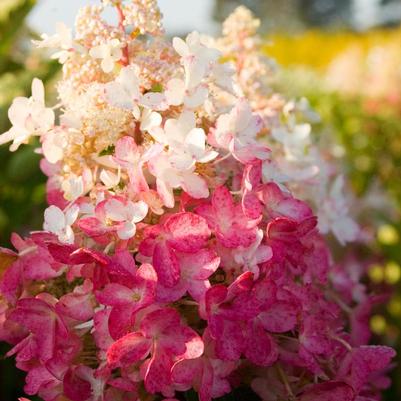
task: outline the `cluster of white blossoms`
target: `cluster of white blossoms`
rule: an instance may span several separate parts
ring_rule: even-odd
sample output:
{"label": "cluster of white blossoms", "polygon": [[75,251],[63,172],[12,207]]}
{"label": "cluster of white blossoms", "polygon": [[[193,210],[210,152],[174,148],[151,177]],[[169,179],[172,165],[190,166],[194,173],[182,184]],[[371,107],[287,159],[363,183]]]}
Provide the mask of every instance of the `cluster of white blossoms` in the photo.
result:
{"label": "cluster of white blossoms", "polygon": [[273,180],[286,186],[299,197],[313,203],[319,218],[319,229],[324,234],[332,232],[341,243],[357,240],[359,233],[359,228],[349,215],[349,206],[353,198],[345,195],[344,178],[330,155],[330,150],[317,143],[316,137],[313,137],[311,124],[319,122],[319,116],[310,107],[307,99],[288,100],[274,90],[276,66],[273,60],[267,57],[261,37],[257,33],[260,23],[246,7],[241,6],[223,23],[223,36],[217,39],[209,38],[208,42],[220,50],[224,60],[232,61],[235,72],[234,79],[238,96],[245,96],[252,108],[263,120],[263,127],[259,135],[259,140],[271,148],[274,155],[271,161],[263,163],[263,173],[265,181]]}
{"label": "cluster of white blossoms", "polygon": [[[347,202],[343,193],[343,179],[339,177],[311,137],[311,127],[307,120],[315,117],[305,100],[298,102],[288,101],[272,90],[271,83],[274,76],[274,63],[262,55],[260,38],[256,34],[259,23],[246,8],[240,7],[224,23],[222,38],[201,37],[197,32],[190,33],[185,40],[174,38],[171,44],[162,37],[161,14],[154,0],[138,2],[105,1],[100,5],[83,7],[77,18],[75,32],[60,23],[54,36],[43,35],[42,40],[34,42],[38,47],[55,49],[53,56],[63,64],[63,79],[59,84],[59,105],[52,109],[45,105],[43,84],[37,79],[33,81],[31,98],[16,98],[9,111],[12,129],[0,136],[0,143],[12,142],[12,152],[35,136],[40,138],[42,152],[45,158],[44,169],[50,177],[48,195],[50,202],[63,213],[80,197],[85,197],[80,213],[94,215],[96,205],[111,193],[134,202],[144,202],[153,214],[160,215],[168,208],[174,208],[177,191],[183,191],[195,199],[208,198],[209,190],[218,186],[224,176],[237,174],[230,167],[230,160],[237,160],[244,164],[261,166],[264,182],[274,181],[296,193],[298,197],[314,202],[322,234],[332,231],[341,242],[355,240],[358,234],[358,227],[348,216]],[[101,15],[107,6],[116,7],[120,22],[118,27],[109,24]],[[61,219],[55,217],[55,231],[71,241],[73,236],[59,226]],[[58,214],[47,213],[48,219]],[[59,116],[56,124],[54,108]]]}

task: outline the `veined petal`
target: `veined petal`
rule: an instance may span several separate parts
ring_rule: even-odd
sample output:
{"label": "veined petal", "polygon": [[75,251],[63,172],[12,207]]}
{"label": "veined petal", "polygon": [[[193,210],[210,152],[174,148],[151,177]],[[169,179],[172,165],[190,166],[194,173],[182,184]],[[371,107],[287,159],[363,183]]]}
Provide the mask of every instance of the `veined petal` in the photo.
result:
{"label": "veined petal", "polygon": [[114,368],[119,367],[128,366],[145,358],[148,354],[150,352],[152,341],[146,338],[140,333],[130,333],[113,343],[107,352],[107,362],[110,367]]}

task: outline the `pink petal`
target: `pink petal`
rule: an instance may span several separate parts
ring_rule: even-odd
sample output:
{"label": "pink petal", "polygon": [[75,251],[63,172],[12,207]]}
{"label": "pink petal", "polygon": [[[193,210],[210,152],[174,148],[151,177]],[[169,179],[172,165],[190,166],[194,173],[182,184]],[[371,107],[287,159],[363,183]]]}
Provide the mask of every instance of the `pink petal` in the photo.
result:
{"label": "pink petal", "polygon": [[171,235],[168,241],[169,245],[182,252],[193,252],[203,247],[210,236],[210,231],[206,222],[202,217],[192,213],[182,212],[184,213],[178,213],[168,218],[164,224],[165,228]]}
{"label": "pink petal", "polygon": [[92,318],[94,311],[92,298],[92,294],[79,294],[71,293],[65,295],[61,297],[56,307],[57,312],[64,315],[69,317],[83,322],[88,320]]}
{"label": "pink petal", "polygon": [[35,334],[35,339],[40,349],[41,358],[45,361],[53,357],[55,349],[56,321],[56,316],[53,309],[45,302],[36,298],[25,298],[18,301],[16,309],[10,314],[10,319],[29,329],[33,333]]}
{"label": "pink petal", "polygon": [[[387,368],[392,359],[396,353],[392,348],[384,346],[360,346],[352,351],[350,357],[346,357],[343,362],[338,373],[338,378],[347,382],[358,392],[368,381],[371,374],[379,372]],[[345,368],[349,365],[349,369]]]}
{"label": "pink petal", "polygon": [[297,199],[291,198],[286,199],[279,203],[278,207],[276,209],[277,213],[283,216],[288,217],[297,221],[301,221],[307,218],[312,216],[312,211],[309,206],[305,203]]}
{"label": "pink petal", "polygon": [[107,284],[102,291],[97,293],[96,297],[99,302],[104,305],[117,306],[121,306],[130,305],[133,301],[133,294],[132,290],[120,284],[114,283],[111,284]]}
{"label": "pink petal", "polygon": [[146,338],[140,333],[130,333],[119,339],[111,346],[107,352],[107,363],[112,368],[128,366],[145,358],[151,350],[152,341]]}
{"label": "pink petal", "polygon": [[213,250],[206,248],[207,249],[202,249],[195,253],[191,254],[183,254],[180,258],[181,271],[188,272],[192,280],[205,280],[211,276],[218,268],[220,263],[220,259],[217,254]]}
{"label": "pink petal", "polygon": [[110,229],[107,227],[99,220],[95,217],[86,217],[88,218],[83,218],[78,221],[77,224],[80,229],[86,234],[95,239],[98,238],[102,239],[102,237],[110,232]]}
{"label": "pink petal", "polygon": [[104,309],[103,310],[97,311],[94,316],[94,331],[93,335],[97,346],[103,351],[108,349],[112,344],[113,340],[109,332],[108,325],[110,310]]}
{"label": "pink petal", "polygon": [[171,370],[173,365],[172,356],[171,354],[160,349],[156,347],[148,365],[144,376],[144,380],[145,388],[149,393],[153,394],[157,392],[163,392],[166,388],[170,386],[171,382]]}
{"label": "pink petal", "polygon": [[124,336],[131,331],[134,323],[133,308],[129,306],[123,306],[117,307],[116,305],[111,311],[108,320],[108,327],[110,335],[114,339],[119,339]]}
{"label": "pink petal", "polygon": [[298,223],[292,220],[285,218],[277,218],[267,224],[267,235],[270,239],[286,242],[292,242],[298,239],[297,234]]}
{"label": "pink petal", "polygon": [[179,357],[189,359],[194,359],[198,358],[203,354],[204,350],[204,345],[203,341],[199,335],[195,331],[189,327],[183,326],[181,329],[181,334],[185,343],[186,350],[184,354]]}
{"label": "pink petal", "polygon": [[250,361],[259,366],[270,366],[277,360],[278,356],[278,348],[273,338],[266,332],[260,324],[256,323],[251,331],[248,335],[246,339],[247,344],[246,345],[245,355]]}
{"label": "pink petal", "polygon": [[210,287],[210,284],[208,280],[195,280],[190,282],[189,282],[187,286],[188,288],[188,292],[194,300],[198,301],[199,302],[205,295],[207,291]]}
{"label": "pink petal", "polygon": [[177,301],[183,297],[187,291],[188,287],[187,282],[183,281],[185,280],[180,280],[175,286],[171,287],[164,287],[163,285],[159,284],[157,287],[157,301],[160,302],[164,303],[173,302]]}
{"label": "pink petal", "polygon": [[211,229],[215,229],[218,224],[215,217],[215,211],[212,205],[208,204],[202,204],[195,209],[196,213],[206,219],[209,228]]}
{"label": "pink petal", "polygon": [[354,401],[356,396],[352,387],[343,382],[330,381],[314,385],[299,397],[299,401]]}
{"label": "pink petal", "polygon": [[207,314],[212,314],[214,310],[215,305],[218,305],[226,300],[228,292],[226,287],[223,285],[215,285],[208,290],[205,297],[205,305]]}
{"label": "pink petal", "polygon": [[73,401],[85,401],[89,399],[92,393],[92,389],[91,384],[87,381],[78,376],[73,368],[70,368],[64,376],[63,383],[64,392],[67,397]]}
{"label": "pink petal", "polygon": [[175,364],[172,370],[172,379],[174,383],[178,384],[183,387],[182,391],[189,390],[192,386],[193,381],[197,381],[201,377],[203,369],[203,362],[201,358],[196,359],[182,360]]}
{"label": "pink petal", "polygon": [[148,313],[143,319],[140,326],[142,332],[148,337],[156,337],[165,332],[165,330],[171,326],[176,327],[180,325],[180,316],[176,310],[172,308],[163,308],[152,312]]}
{"label": "pink petal", "polygon": [[222,186],[217,188],[214,192],[212,196],[212,205],[216,212],[223,218],[227,219],[227,221],[231,221],[235,216],[234,203],[231,195],[229,191],[225,186]]}
{"label": "pink petal", "polygon": [[19,259],[11,265],[4,273],[0,281],[0,290],[2,295],[10,302],[14,304],[17,300],[20,295],[21,290],[23,281],[23,265]]}
{"label": "pink petal", "polygon": [[40,389],[44,386],[57,381],[51,373],[43,366],[37,366],[30,369],[25,380],[26,382],[24,389],[25,393],[29,395],[33,395],[37,394]]}
{"label": "pink petal", "polygon": [[158,178],[157,177],[156,183],[157,187],[157,191],[164,204],[167,208],[173,208],[175,203],[173,189],[167,185],[164,181]]}
{"label": "pink petal", "polygon": [[176,256],[173,250],[164,242],[160,242],[156,244],[154,249],[153,260],[153,265],[157,273],[158,277],[158,281],[163,285],[167,287],[172,287],[178,283],[180,275],[180,269],[178,261]]}
{"label": "pink petal", "polygon": [[155,283],[157,280],[157,274],[154,269],[150,264],[142,264],[137,271],[136,275],[144,280]]}
{"label": "pink petal", "polygon": [[225,320],[223,325],[221,326],[222,330],[217,333],[212,333],[219,336],[216,338],[216,356],[220,359],[224,360],[235,361],[239,359],[246,344],[244,336],[241,329],[236,321]]}
{"label": "pink petal", "polygon": [[121,250],[116,252],[112,258],[112,260],[116,262],[120,265],[126,270],[133,276],[135,275],[136,271],[136,266],[134,258],[132,254],[128,251],[124,250]]}
{"label": "pink petal", "polygon": [[251,219],[258,219],[261,214],[263,209],[261,204],[256,194],[255,194],[251,192],[246,192],[242,198],[242,208],[245,215]]}
{"label": "pink petal", "polygon": [[135,142],[134,138],[133,138],[129,136],[124,136],[117,141],[115,147],[115,155],[116,159],[120,159],[121,161],[128,162],[135,160],[137,152],[138,153],[139,153],[139,149]]}
{"label": "pink petal", "polygon": [[276,301],[271,305],[267,311],[261,313],[259,316],[261,323],[266,330],[275,333],[281,333],[289,331],[294,329],[297,323],[298,308],[293,304],[289,302],[283,301]]}

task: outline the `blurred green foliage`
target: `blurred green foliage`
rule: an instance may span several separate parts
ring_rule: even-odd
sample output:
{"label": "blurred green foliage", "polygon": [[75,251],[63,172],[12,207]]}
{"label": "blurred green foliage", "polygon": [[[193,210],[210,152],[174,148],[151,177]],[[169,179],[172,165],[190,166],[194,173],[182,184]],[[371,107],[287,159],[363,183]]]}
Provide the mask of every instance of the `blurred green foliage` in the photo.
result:
{"label": "blurred green foliage", "polygon": [[[57,63],[45,61],[40,53],[31,50],[30,40],[37,36],[25,25],[25,19],[36,3],[36,0],[1,0],[0,5],[0,132],[6,131],[9,127],[7,112],[11,102],[17,96],[30,96],[30,88],[33,77],[38,77],[46,83],[53,78],[59,68]],[[9,152],[7,145],[0,148],[0,241],[2,245],[7,244],[10,233],[18,227],[19,232],[23,233],[30,229],[36,229],[40,227],[42,218],[41,212],[44,208],[45,186],[45,178],[39,169],[40,156],[34,153],[35,144],[21,147],[19,151],[14,153]]]}
{"label": "blurred green foliage", "polygon": [[[360,219],[374,229],[374,240],[359,250],[372,261],[370,272],[370,281],[377,289],[389,295],[389,301],[378,310],[377,309],[371,319],[371,327],[376,337],[375,342],[380,343],[384,342],[398,349],[397,365],[392,374],[392,387],[386,392],[385,401],[401,400],[401,384],[399,380],[401,367],[401,235],[401,102],[391,97],[370,97],[363,94],[346,94],[326,87],[321,72],[307,65],[298,65],[283,69],[277,84],[288,96],[298,97],[305,96],[309,101],[312,107],[321,117],[321,122],[315,127],[314,132],[327,137],[331,147],[335,143],[339,150],[341,166],[345,171],[355,194],[364,204],[368,203],[373,207],[360,215]],[[375,183],[379,185],[374,193],[370,192]]]}
{"label": "blurred green foliage", "polygon": [[[390,345],[395,346],[398,351],[398,365],[401,361],[400,354],[401,346],[401,254],[400,250],[401,240],[401,222],[400,218],[401,198],[401,105],[389,103],[383,99],[368,99],[360,96],[350,97],[335,93],[326,92],[310,94],[311,103],[320,114],[325,124],[331,125],[332,131],[345,150],[345,158],[348,168],[348,174],[354,190],[359,197],[366,196],[373,182],[378,181],[382,191],[381,195],[387,197],[393,203],[394,211],[387,209],[379,210],[365,217],[368,224],[370,220],[376,219],[377,226],[376,241],[370,245],[369,253],[379,258],[379,262],[372,267],[370,279],[380,285],[387,284],[394,286],[386,290],[393,293],[388,302],[378,314],[373,316],[371,320],[371,327],[376,334],[382,338],[376,340],[380,342],[386,341]],[[401,399],[401,386],[398,378],[401,373],[399,365],[393,373],[393,382],[386,399],[390,401]]]}

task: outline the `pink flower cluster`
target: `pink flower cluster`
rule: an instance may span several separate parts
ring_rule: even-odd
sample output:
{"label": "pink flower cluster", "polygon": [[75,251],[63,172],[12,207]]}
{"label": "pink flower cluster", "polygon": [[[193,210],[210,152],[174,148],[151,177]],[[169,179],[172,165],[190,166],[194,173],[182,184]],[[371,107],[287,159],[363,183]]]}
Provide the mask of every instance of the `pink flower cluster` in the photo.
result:
{"label": "pink flower cluster", "polygon": [[[14,140],[14,149],[34,135],[40,136],[45,159],[41,165],[49,178],[44,230],[23,238],[15,234],[11,237],[15,251],[0,249],[1,265],[7,267],[0,278],[0,338],[13,346],[6,356],[15,356],[17,367],[27,373],[24,391],[48,401],[132,401],[182,398],[183,392],[193,389],[202,401],[218,398],[241,386],[249,386],[264,401],[375,401],[389,384],[386,374],[395,353],[390,347],[368,345],[370,337],[368,318],[373,300],[359,280],[351,280],[345,266],[334,266],[329,247],[319,229],[316,215],[305,201],[295,198],[285,185],[267,174],[275,153],[258,139],[266,124],[243,97],[234,96],[229,67],[218,62],[219,52],[203,43],[197,33],[190,34],[185,42],[177,37],[172,44],[179,58],[168,45],[152,44],[145,52],[136,53],[136,42],[128,45],[122,18],[120,37],[97,20],[98,8],[83,11],[83,15],[93,14],[87,26],[99,24],[112,39],[90,49],[88,32],[82,28],[72,46],[70,34],[43,41],[62,43],[65,76],[63,98],[67,105],[57,127],[49,113],[50,131],[39,117],[34,132],[28,121],[34,109],[38,116],[46,111],[39,82],[34,83],[35,99],[24,101],[22,136],[18,120],[3,140]],[[163,71],[170,80],[161,79],[155,71],[164,56],[183,74],[174,77],[166,63]],[[69,69],[80,62],[98,66],[97,76],[74,71],[72,83]],[[142,53],[153,54],[152,64],[142,66]],[[146,9],[153,1],[134,1]],[[19,100],[12,107],[12,115],[19,113]],[[112,2],[122,16],[121,1]],[[155,76],[162,87],[155,87]],[[88,107],[82,111],[75,103]]]}
{"label": "pink flower cluster", "polygon": [[[74,245],[62,244],[53,233],[37,232],[25,240],[15,235],[12,239],[17,252],[3,251],[13,262],[4,274],[1,283],[2,305],[0,338],[14,345],[7,356],[15,355],[18,368],[27,371],[25,391],[29,394],[39,394],[45,401],[56,401],[63,394],[72,401],[141,399],[141,391],[172,397],[178,392],[195,389],[201,401],[206,401],[223,395],[240,384],[250,384],[264,400],[296,399],[301,400],[376,400],[377,391],[389,385],[384,373],[395,351],[386,347],[363,345],[367,328],[358,322],[357,310],[346,294],[331,287],[327,281],[331,266],[329,252],[316,227],[316,219],[306,204],[284,193],[273,183],[255,184],[252,195],[261,214],[248,217],[243,195],[233,197],[226,185],[216,188],[209,200],[187,200],[177,212],[165,214],[157,224],[141,224],[137,253],[130,252],[131,241],[120,240],[120,247],[112,256],[100,251],[96,243],[102,243],[103,235],[115,235],[115,230],[100,234],[86,228],[88,217],[77,221],[75,230],[83,229]],[[341,309],[344,302],[353,313],[347,317]]]}

